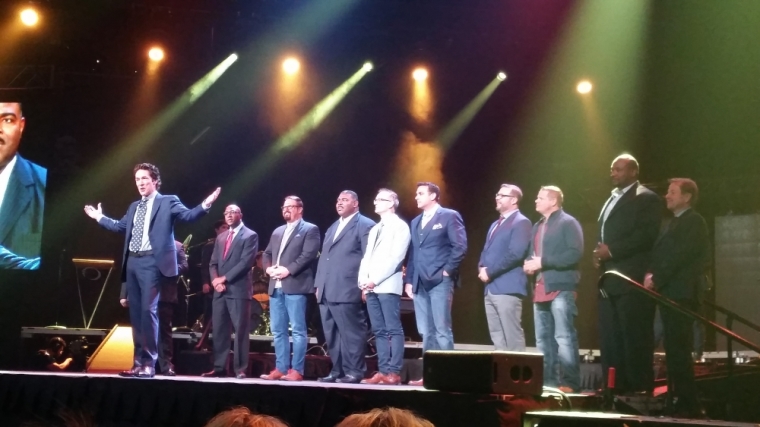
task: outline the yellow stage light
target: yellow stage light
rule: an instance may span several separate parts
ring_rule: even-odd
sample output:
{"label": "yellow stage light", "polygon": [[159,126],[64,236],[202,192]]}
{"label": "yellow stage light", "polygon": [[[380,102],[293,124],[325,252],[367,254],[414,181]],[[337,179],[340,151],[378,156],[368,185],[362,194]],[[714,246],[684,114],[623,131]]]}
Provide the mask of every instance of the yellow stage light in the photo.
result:
{"label": "yellow stage light", "polygon": [[579,94],[587,94],[591,92],[593,87],[591,83],[587,80],[582,80],[584,81],[579,82],[576,88]]}
{"label": "yellow stage light", "polygon": [[370,71],[373,69],[373,65],[370,61],[364,63],[363,68],[366,71]]}
{"label": "yellow stage light", "polygon": [[501,81],[503,81],[507,79],[507,74],[503,72],[499,72],[497,75],[497,79]]}
{"label": "yellow stage light", "polygon": [[412,77],[417,81],[422,82],[420,81],[425,81],[428,77],[428,71],[424,68],[417,68],[412,72]]}
{"label": "yellow stage light", "polygon": [[21,22],[25,25],[30,27],[36,25],[39,21],[39,16],[35,9],[28,8],[21,11],[20,16]]}
{"label": "yellow stage light", "polygon": [[292,75],[298,72],[300,68],[300,63],[297,59],[293,58],[287,58],[283,63],[283,69],[286,74],[291,75]]}
{"label": "yellow stage light", "polygon": [[163,60],[165,56],[164,50],[162,48],[158,47],[153,47],[148,51],[148,56],[151,61],[158,62]]}

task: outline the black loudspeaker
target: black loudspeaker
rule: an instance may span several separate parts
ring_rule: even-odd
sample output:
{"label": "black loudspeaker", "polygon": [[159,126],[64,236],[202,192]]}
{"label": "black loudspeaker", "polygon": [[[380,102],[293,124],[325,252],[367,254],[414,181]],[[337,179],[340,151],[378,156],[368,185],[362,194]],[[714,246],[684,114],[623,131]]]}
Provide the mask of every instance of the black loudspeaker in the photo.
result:
{"label": "black loudspeaker", "polygon": [[445,351],[432,350],[425,352],[423,359],[423,376],[425,388],[444,391],[492,394],[520,394],[541,396],[543,386],[543,355],[539,353],[509,352],[503,351]]}

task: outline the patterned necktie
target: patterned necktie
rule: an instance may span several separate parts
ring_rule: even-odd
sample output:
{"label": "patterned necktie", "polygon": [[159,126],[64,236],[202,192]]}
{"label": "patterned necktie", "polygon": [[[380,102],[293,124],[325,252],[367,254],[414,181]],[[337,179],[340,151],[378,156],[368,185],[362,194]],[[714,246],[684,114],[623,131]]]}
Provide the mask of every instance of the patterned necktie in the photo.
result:
{"label": "patterned necktie", "polygon": [[225,245],[223,254],[223,258],[226,258],[232,242],[234,235],[234,231],[230,230],[227,237]]}
{"label": "patterned necktie", "polygon": [[137,252],[142,248],[143,233],[147,209],[147,199],[142,199],[138,205],[133,229],[129,247],[130,251]]}

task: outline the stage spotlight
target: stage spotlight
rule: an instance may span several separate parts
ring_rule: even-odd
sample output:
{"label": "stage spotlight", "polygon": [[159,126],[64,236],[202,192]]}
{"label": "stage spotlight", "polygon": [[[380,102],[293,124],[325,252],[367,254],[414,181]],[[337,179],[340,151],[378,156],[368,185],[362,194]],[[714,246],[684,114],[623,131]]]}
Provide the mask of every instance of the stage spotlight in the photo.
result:
{"label": "stage spotlight", "polygon": [[364,63],[363,68],[367,72],[372,70],[373,69],[373,65],[370,61]]}
{"label": "stage spotlight", "polygon": [[149,50],[148,55],[149,59],[154,62],[159,62],[163,60],[165,56],[164,51],[162,48],[158,47],[153,47]]}
{"label": "stage spotlight", "polygon": [[283,69],[286,74],[291,75],[292,75],[298,72],[300,68],[300,63],[297,59],[293,58],[287,58],[283,63]]}
{"label": "stage spotlight", "polygon": [[35,9],[28,8],[21,11],[20,15],[20,19],[23,24],[30,27],[36,25],[39,21],[39,16]]}
{"label": "stage spotlight", "polygon": [[428,78],[428,71],[424,68],[417,68],[413,71],[412,76],[415,80],[419,82],[424,81]]}
{"label": "stage spotlight", "polygon": [[591,83],[592,82],[586,81],[588,80],[584,80],[580,82],[579,82],[576,88],[579,94],[586,94],[590,93],[593,87]]}
{"label": "stage spotlight", "polygon": [[497,75],[497,79],[501,81],[503,81],[507,79],[507,74],[503,72],[499,72]]}

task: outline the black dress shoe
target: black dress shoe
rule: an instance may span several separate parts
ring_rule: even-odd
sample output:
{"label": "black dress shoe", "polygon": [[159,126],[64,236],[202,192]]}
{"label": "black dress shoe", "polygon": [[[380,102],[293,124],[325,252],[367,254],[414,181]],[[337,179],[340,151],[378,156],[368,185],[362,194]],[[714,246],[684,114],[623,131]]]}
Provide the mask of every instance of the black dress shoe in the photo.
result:
{"label": "black dress shoe", "polygon": [[244,379],[246,378],[246,374],[243,372],[238,372],[236,375],[236,379]]}
{"label": "black dress shoe", "polygon": [[345,383],[356,384],[360,383],[361,379],[360,377],[351,375],[344,375],[346,376],[337,379],[336,382],[339,383]]}
{"label": "black dress shoe", "polygon": [[338,377],[332,374],[327,375],[329,376],[318,378],[317,382],[330,383],[335,383],[338,379]]}
{"label": "black dress shoe", "polygon": [[169,376],[172,377],[176,376],[176,372],[172,369],[168,369],[164,374],[165,376]]}
{"label": "black dress shoe", "polygon": [[128,370],[126,370],[119,372],[119,376],[126,377],[135,377],[137,376],[137,372],[142,368],[138,366],[139,367],[134,367]]}
{"label": "black dress shoe", "polygon": [[227,376],[226,373],[227,372],[214,370],[209,372],[201,374],[201,377],[209,377],[222,378]]}
{"label": "black dress shoe", "polygon": [[155,370],[153,367],[145,366],[138,370],[135,376],[135,377],[140,378],[153,378],[155,374]]}

